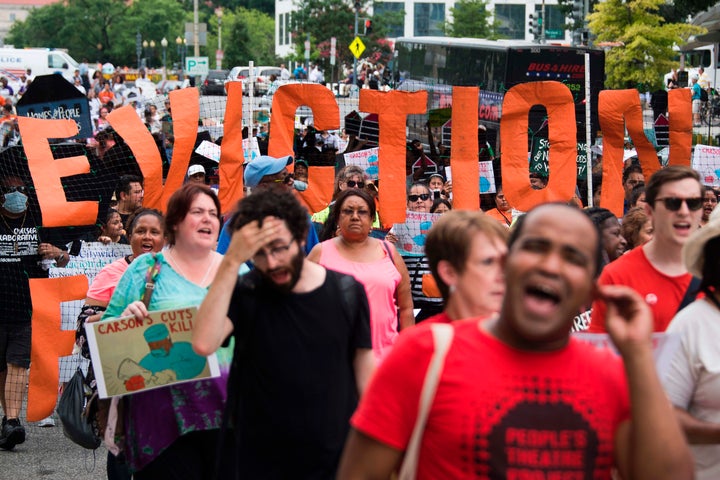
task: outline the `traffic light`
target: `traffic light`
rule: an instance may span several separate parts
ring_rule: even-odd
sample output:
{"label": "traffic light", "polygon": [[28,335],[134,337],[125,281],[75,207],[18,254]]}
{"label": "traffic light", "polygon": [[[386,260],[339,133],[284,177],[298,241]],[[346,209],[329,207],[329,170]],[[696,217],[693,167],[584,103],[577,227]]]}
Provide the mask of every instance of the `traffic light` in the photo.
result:
{"label": "traffic light", "polygon": [[373,25],[373,21],[369,19],[366,19],[364,25],[365,29],[364,33],[366,36],[371,34],[372,33]]}
{"label": "traffic light", "polygon": [[572,9],[572,16],[576,24],[582,25],[584,19],[585,13],[585,9],[584,0],[573,0]]}
{"label": "traffic light", "polygon": [[540,42],[541,38],[542,30],[542,16],[540,12],[536,12],[535,14],[530,14],[529,27],[529,33],[533,35],[536,42]]}

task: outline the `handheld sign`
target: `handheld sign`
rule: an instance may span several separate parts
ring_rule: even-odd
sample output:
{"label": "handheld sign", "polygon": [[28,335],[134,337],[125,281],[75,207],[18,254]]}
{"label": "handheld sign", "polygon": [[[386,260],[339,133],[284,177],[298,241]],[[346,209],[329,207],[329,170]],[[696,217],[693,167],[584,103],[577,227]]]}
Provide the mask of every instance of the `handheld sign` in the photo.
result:
{"label": "handheld sign", "polygon": [[199,356],[192,350],[191,339],[193,326],[198,307],[191,307],[174,310],[150,311],[148,316],[141,320],[131,316],[86,324],[86,331],[100,398],[104,398],[121,395],[126,395],[179,383],[216,377],[220,375],[216,354],[206,357]]}

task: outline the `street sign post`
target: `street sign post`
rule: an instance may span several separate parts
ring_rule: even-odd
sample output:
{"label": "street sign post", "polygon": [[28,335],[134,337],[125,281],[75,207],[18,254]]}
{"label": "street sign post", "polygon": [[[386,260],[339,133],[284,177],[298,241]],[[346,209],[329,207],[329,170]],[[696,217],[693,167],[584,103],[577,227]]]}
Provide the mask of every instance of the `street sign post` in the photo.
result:
{"label": "street sign post", "polygon": [[360,37],[356,36],[349,46],[350,51],[355,56],[358,60],[366,48]]}
{"label": "street sign post", "polygon": [[209,71],[209,58],[206,56],[202,57],[186,57],[185,62],[185,74],[192,76],[198,76],[207,75]]}

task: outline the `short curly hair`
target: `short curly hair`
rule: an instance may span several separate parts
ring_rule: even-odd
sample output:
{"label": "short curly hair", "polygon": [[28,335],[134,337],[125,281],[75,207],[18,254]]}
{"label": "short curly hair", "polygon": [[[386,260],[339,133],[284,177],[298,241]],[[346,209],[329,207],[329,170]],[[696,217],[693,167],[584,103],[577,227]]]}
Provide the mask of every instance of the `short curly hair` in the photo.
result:
{"label": "short curly hair", "polygon": [[257,221],[261,225],[265,217],[272,216],[284,220],[294,239],[301,243],[305,241],[309,227],[308,214],[291,192],[280,188],[261,189],[241,200],[230,224],[233,232],[253,221]]}

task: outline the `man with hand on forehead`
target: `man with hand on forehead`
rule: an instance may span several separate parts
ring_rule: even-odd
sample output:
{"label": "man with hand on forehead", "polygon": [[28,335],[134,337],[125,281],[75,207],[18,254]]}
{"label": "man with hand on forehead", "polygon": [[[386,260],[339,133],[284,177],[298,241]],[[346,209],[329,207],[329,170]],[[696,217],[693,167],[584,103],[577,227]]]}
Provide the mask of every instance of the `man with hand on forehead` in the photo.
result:
{"label": "man with hand on forehead", "polygon": [[[603,270],[598,283],[602,285],[628,285],[638,292],[651,309],[654,317],[654,332],[664,332],[675,314],[694,299],[699,283],[691,285],[692,275],[688,273],[682,258],[682,248],[692,233],[699,227],[703,206],[702,187],[697,171],[685,166],[668,166],[654,173],[647,184],[645,211],[652,221],[654,232],[653,237],[649,242],[635,248],[608,265]],[[589,331],[595,333],[605,332],[605,306],[596,301],[592,307],[592,317]]]}
{"label": "man with hand on forehead", "polygon": [[[370,334],[369,309],[363,286],[351,276],[332,271],[307,260],[303,251],[308,225],[305,211],[290,192],[277,189],[263,189],[242,200],[232,220],[232,239],[205,300],[200,307],[192,341],[193,347],[199,355],[208,355],[216,351],[231,333],[236,339],[225,417],[235,443],[220,454],[224,478],[239,478],[233,475],[241,473],[244,478],[306,478],[333,479],[349,426],[349,419],[374,367]],[[239,277],[237,269],[249,259],[256,266],[252,271]]]}
{"label": "man with hand on forehead", "polygon": [[[682,432],[656,374],[653,357],[651,311],[636,292],[625,286],[595,286],[600,263],[600,236],[595,226],[579,209],[561,204],[546,204],[535,208],[519,221],[510,238],[505,268],[506,293],[498,316],[470,318],[447,325],[419,325],[401,335],[390,354],[378,368],[351,422],[353,428],[343,453],[338,478],[342,480],[386,478],[404,461],[417,461],[414,478],[432,480],[466,478],[609,478],[615,465],[623,479],[688,480],[693,477],[693,463]],[[620,356],[607,349],[599,349],[569,335],[574,316],[594,295],[607,305],[607,328]],[[418,429],[421,391],[425,397],[427,372],[443,336],[450,345],[437,373],[437,388]]]}

